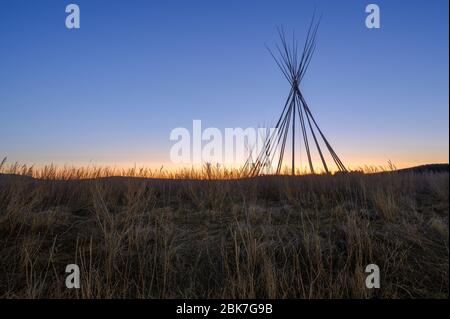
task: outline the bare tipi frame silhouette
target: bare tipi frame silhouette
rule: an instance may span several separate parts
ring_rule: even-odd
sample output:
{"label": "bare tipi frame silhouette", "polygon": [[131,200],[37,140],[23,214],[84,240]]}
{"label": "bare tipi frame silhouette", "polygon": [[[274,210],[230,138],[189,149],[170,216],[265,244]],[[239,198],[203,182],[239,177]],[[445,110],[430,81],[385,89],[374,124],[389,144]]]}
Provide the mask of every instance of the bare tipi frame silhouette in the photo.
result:
{"label": "bare tipi frame silhouette", "polygon": [[[276,46],[279,55],[278,59],[268,47],[270,53],[283,74],[290,84],[290,91],[287,98],[282,112],[276,124],[274,133],[266,139],[263,146],[255,160],[250,156],[247,160],[244,166],[244,170],[251,176],[259,175],[266,166],[275,163],[278,159],[276,174],[280,173],[282,166],[285,149],[289,131],[291,131],[292,137],[292,161],[291,174],[295,176],[295,164],[296,146],[295,142],[296,124],[297,119],[300,124],[301,135],[306,153],[310,172],[315,174],[311,154],[311,150],[308,138],[308,127],[321,160],[325,172],[329,174],[330,170],[319,143],[319,137],[322,139],[339,171],[347,171],[344,165],[336,153],[319,127],[300,89],[300,84],[307,70],[316,47],[316,36],[318,28],[320,24],[320,19],[315,23],[314,15],[309,27],[302,54],[298,55],[298,45],[294,38],[294,33],[291,46],[288,44],[285,33],[283,28],[277,28],[281,42],[281,46]],[[277,153],[279,147],[279,158],[274,158]]]}

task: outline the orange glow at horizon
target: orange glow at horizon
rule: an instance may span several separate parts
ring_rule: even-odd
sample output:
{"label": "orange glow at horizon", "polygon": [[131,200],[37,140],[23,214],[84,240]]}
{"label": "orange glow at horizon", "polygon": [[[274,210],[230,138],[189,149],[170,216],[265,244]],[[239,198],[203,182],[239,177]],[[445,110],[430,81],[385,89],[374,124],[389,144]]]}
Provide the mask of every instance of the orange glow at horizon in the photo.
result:
{"label": "orange glow at horizon", "polygon": [[[84,169],[108,168],[117,170],[140,169],[147,169],[155,171],[175,172],[186,169],[200,169],[206,165],[206,163],[200,164],[176,164],[169,162],[162,162],[158,163],[154,162],[133,162],[129,161],[125,162],[103,162],[67,162],[63,163],[59,162],[34,164],[25,164],[28,166],[32,166],[38,170],[51,165],[59,169],[65,168],[86,168]],[[374,159],[360,158],[343,162],[348,170],[360,170],[366,168],[389,168],[389,161],[398,169],[400,169],[428,164],[436,164],[449,163],[448,159],[438,157],[425,159],[396,161],[395,159]],[[243,164],[238,164],[226,165],[215,163],[210,164],[215,168],[236,170],[241,168]],[[309,172],[309,167],[303,162],[300,169],[300,163],[296,163],[296,170],[303,172]],[[320,161],[314,161],[313,166],[316,172],[323,172],[323,167]],[[334,172],[337,170],[334,163],[328,163],[330,171]],[[283,169],[290,169],[290,165],[284,162]]]}

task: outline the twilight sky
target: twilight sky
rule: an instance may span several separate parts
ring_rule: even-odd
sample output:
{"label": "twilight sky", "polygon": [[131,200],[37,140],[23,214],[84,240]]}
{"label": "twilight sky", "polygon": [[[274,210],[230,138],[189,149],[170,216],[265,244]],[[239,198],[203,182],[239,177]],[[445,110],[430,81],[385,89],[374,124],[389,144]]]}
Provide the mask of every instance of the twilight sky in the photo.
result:
{"label": "twilight sky", "polygon": [[[178,126],[192,129],[192,120],[200,118],[203,127],[253,127],[276,122],[290,88],[265,48],[265,44],[272,46],[277,42],[276,26],[282,25],[288,30],[295,28],[298,39],[302,42],[314,8],[324,13],[317,40],[318,47],[302,84],[304,94],[318,122],[342,160],[351,167],[363,165],[385,165],[389,159],[400,167],[435,162],[448,162],[449,150],[448,1],[335,1],[282,1],[240,0],[215,1],[35,0],[1,0],[0,8],[0,157],[8,156],[8,160],[38,165],[48,163],[83,165],[90,163],[124,166],[133,165],[170,166],[169,153],[174,142],[169,140],[170,131]],[[70,3],[78,4],[81,11],[81,29],[69,31],[65,26],[65,6]],[[365,5],[377,3],[381,10],[381,29],[365,28]]]}

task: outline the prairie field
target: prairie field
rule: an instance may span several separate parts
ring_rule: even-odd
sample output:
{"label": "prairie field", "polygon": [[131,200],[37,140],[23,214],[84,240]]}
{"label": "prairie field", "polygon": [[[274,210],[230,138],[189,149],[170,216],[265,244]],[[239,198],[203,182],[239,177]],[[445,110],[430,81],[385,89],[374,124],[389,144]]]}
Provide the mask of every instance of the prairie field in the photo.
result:
{"label": "prairie field", "polygon": [[[0,170],[0,221],[0,298],[449,298],[449,176],[448,171],[438,172],[424,171],[356,172],[332,175],[264,176],[252,178],[238,178],[228,171],[217,177],[217,172],[187,172],[163,178],[150,178],[141,172],[130,172],[114,177],[112,171],[73,169],[60,170],[50,167],[38,171],[16,166]],[[365,268],[370,263],[380,267],[381,285],[379,289],[367,289]],[[66,289],[67,264],[76,264],[80,267],[81,288]]]}

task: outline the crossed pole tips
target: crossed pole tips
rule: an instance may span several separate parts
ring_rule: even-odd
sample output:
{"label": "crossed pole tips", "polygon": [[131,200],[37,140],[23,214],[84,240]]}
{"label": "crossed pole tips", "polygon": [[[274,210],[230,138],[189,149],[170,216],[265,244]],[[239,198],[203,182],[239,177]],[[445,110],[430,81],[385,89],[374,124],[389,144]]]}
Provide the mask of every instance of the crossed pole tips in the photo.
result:
{"label": "crossed pole tips", "polygon": [[284,105],[283,110],[272,133],[265,140],[256,160],[250,155],[243,167],[243,171],[250,176],[256,176],[261,174],[267,167],[273,163],[277,163],[276,174],[280,174],[283,162],[284,154],[288,137],[289,131],[291,131],[292,155],[291,174],[295,176],[296,152],[296,120],[298,120],[300,125],[300,142],[299,155],[302,148],[302,139],[303,141],[303,146],[306,152],[310,173],[315,174],[311,153],[309,135],[312,137],[324,169],[327,174],[330,173],[325,157],[320,145],[320,138],[330,154],[337,167],[338,171],[343,172],[347,171],[344,165],[332,147],[319,127],[300,89],[300,84],[307,70],[316,47],[316,37],[320,22],[320,17],[316,22],[313,14],[301,55],[298,54],[298,45],[293,32],[292,39],[292,43],[288,44],[285,32],[283,28],[277,28],[280,39],[281,45],[276,45],[278,58],[270,48],[266,47],[290,85],[290,91]]}

